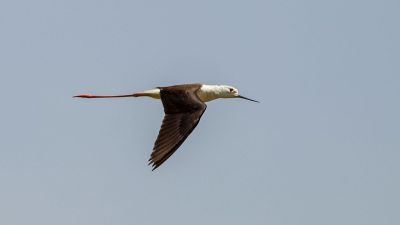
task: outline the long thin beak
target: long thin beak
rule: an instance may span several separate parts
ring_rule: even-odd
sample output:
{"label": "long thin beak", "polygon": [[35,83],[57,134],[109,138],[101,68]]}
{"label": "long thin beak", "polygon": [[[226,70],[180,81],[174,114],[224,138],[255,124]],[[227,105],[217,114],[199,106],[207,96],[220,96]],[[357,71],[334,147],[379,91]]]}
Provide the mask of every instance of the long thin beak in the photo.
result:
{"label": "long thin beak", "polygon": [[240,95],[239,94],[238,98],[246,99],[247,100],[255,102],[260,103],[259,101],[248,98]]}
{"label": "long thin beak", "polygon": [[80,95],[73,96],[75,99],[75,97],[82,98],[115,98],[132,97],[137,97],[137,95],[135,94],[119,95],[93,95],[87,94],[84,94]]}

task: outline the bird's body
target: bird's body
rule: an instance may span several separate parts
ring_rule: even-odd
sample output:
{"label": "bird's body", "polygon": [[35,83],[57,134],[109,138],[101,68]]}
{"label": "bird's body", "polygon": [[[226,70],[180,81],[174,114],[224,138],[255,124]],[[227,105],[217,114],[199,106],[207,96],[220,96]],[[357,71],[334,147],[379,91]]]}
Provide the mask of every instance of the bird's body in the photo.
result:
{"label": "bird's body", "polygon": [[241,98],[257,102],[257,101],[241,96],[236,88],[225,85],[184,84],[182,85],[178,85],[166,87],[158,87],[158,88],[132,94],[124,95],[103,96],[95,95],[79,95],[74,97],[87,98],[104,98],[127,97],[149,97],[161,100],[163,105],[165,114],[160,131],[154,145],[153,151],[149,160],[149,164],[153,165],[153,170],[160,166],[163,163],[177,150],[195,128],[199,122],[201,117],[205,111],[207,107],[205,103],[220,98]]}

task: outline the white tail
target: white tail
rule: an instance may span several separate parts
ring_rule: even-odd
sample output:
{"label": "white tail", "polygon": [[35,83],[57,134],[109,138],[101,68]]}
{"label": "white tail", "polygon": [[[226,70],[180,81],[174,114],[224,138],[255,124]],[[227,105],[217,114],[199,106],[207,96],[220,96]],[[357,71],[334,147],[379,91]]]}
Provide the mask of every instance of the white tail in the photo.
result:
{"label": "white tail", "polygon": [[150,89],[152,90],[147,90],[142,92],[134,93],[133,96],[136,97],[149,97],[157,99],[160,99],[160,89]]}

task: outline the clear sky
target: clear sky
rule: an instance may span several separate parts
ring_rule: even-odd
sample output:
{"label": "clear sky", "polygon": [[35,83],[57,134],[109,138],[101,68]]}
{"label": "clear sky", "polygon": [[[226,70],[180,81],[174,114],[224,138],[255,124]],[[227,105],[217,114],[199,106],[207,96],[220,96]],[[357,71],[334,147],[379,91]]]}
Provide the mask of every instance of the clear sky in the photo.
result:
{"label": "clear sky", "polygon": [[[27,0],[15,1],[1,0],[0,5],[0,93],[1,99],[0,136],[0,225],[154,225],[202,225],[207,224],[230,225],[339,225],[400,225],[400,103],[400,1],[341,0],[331,1],[304,0],[234,1],[161,1]],[[147,163],[163,117],[162,103],[149,99],[72,99],[73,95],[81,93],[108,94],[124,94],[156,87],[190,82],[234,85],[245,95],[263,102],[258,104],[242,100],[220,100],[210,103],[198,127],[176,153],[153,173]]]}

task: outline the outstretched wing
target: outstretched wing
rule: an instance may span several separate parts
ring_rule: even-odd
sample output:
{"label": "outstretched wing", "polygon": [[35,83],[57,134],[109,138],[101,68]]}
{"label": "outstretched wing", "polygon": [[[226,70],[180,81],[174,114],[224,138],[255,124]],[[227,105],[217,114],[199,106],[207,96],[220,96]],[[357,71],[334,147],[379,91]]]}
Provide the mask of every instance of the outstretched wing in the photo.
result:
{"label": "outstretched wing", "polygon": [[195,128],[199,122],[201,117],[206,109],[206,105],[198,97],[196,93],[201,86],[202,85],[183,85],[160,88],[160,92],[165,114],[160,131],[154,146],[153,151],[149,160],[149,165],[153,165],[153,170],[157,168],[169,158],[181,145]]}

